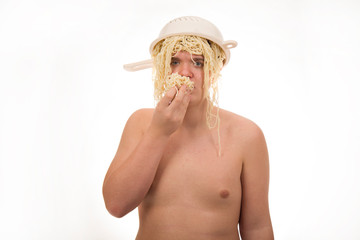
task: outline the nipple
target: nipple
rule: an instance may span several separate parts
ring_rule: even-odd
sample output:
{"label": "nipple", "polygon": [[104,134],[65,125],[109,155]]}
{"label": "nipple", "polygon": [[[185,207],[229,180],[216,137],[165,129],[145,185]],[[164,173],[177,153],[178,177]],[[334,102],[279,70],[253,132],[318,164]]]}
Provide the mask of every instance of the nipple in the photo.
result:
{"label": "nipple", "polygon": [[228,197],[230,194],[228,190],[222,190],[220,193],[221,198],[228,198]]}

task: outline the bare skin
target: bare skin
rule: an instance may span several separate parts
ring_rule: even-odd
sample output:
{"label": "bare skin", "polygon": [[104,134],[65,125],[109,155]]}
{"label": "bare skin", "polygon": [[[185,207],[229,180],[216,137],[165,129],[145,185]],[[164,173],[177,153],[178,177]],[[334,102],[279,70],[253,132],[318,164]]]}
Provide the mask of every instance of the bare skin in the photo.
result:
{"label": "bare skin", "polygon": [[223,110],[219,111],[221,122],[220,131],[222,154],[218,157],[218,135],[217,128],[209,130],[205,124],[206,106],[202,88],[203,74],[200,56],[197,64],[193,63],[189,53],[179,52],[172,63],[172,70],[190,78],[195,84],[195,89],[190,94],[183,85],[177,96],[174,88],[169,91],[154,109],[141,109],[134,113],[128,120],[117,152],[104,180],[103,193],[107,209],[113,216],[122,217],[138,206],[140,225],[136,240],[198,239],[239,240],[240,236],[237,228],[240,223],[240,234],[243,240],[260,239],[273,239],[272,229],[268,205],[268,192],[269,174],[268,155],[264,137],[259,127],[248,119]]}

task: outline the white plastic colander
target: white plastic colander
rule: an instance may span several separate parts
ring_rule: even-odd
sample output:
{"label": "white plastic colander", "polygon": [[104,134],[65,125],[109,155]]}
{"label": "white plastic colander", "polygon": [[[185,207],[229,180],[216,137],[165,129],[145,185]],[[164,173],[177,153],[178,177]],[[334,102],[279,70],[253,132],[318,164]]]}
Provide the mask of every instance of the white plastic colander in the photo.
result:
{"label": "white plastic colander", "polygon": [[[193,35],[205,38],[214,42],[220,46],[225,53],[226,57],[224,64],[225,66],[229,61],[230,57],[230,53],[229,49],[233,48],[237,46],[237,42],[233,40],[224,41],[221,33],[217,27],[209,21],[199,17],[191,16],[186,16],[184,17],[176,18],[164,26],[160,32],[159,37],[151,43],[150,48],[150,54],[157,43],[162,40],[166,38],[171,36],[182,35]],[[124,65],[124,69],[128,71],[136,71],[152,67],[152,59],[143,61]]]}

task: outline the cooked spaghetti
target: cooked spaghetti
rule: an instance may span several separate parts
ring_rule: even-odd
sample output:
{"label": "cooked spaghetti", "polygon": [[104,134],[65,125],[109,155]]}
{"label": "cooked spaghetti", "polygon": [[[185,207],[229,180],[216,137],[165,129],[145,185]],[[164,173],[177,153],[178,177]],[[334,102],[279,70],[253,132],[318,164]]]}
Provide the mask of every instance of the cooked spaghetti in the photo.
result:
{"label": "cooked spaghetti", "polygon": [[172,87],[176,87],[178,91],[182,85],[187,85],[191,92],[194,88],[194,82],[191,81],[189,77],[179,75],[178,73],[174,73],[170,75],[169,75],[166,80],[165,83],[164,90],[165,88],[164,93],[171,89]]}
{"label": "cooked spaghetti", "polygon": [[217,125],[219,120],[218,111],[214,114],[213,112],[213,108],[218,106],[218,86],[217,81],[220,76],[220,71],[223,66],[223,62],[225,58],[225,54],[219,46],[211,41],[197,36],[187,35],[182,35],[178,36],[172,36],[165,39],[156,44],[152,52],[152,56],[154,63],[153,71],[154,91],[154,97],[156,101],[159,101],[165,92],[166,81],[171,73],[171,59],[178,51],[185,51],[195,55],[203,55],[205,60],[204,65],[204,85],[203,83],[204,96],[208,101],[206,121],[209,128],[213,128]]}

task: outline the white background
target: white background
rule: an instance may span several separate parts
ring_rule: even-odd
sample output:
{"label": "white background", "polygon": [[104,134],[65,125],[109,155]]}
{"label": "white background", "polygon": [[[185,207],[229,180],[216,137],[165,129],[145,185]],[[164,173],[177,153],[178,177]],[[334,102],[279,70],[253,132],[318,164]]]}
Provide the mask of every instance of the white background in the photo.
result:
{"label": "white background", "polygon": [[156,1],[74,0],[52,1],[47,0],[21,1],[0,0],[0,239],[134,239],[138,228],[137,210],[120,219],[113,218],[105,209],[102,197],[102,181],[117,148],[124,124],[131,113],[140,108],[153,107],[151,69],[130,73],[122,69],[122,64],[149,59],[148,47],[168,21],[180,16],[195,15],[208,19],[220,27],[225,40],[237,40],[239,44],[232,52],[230,63],[224,69],[220,89],[220,106],[251,119],[261,127],[267,139],[271,163],[270,206],[275,236],[278,240],[305,239],[360,239],[360,178],[359,174],[360,142],[359,86],[360,74],[360,2],[356,0],[306,0],[272,0],[223,1],[208,0]]}

